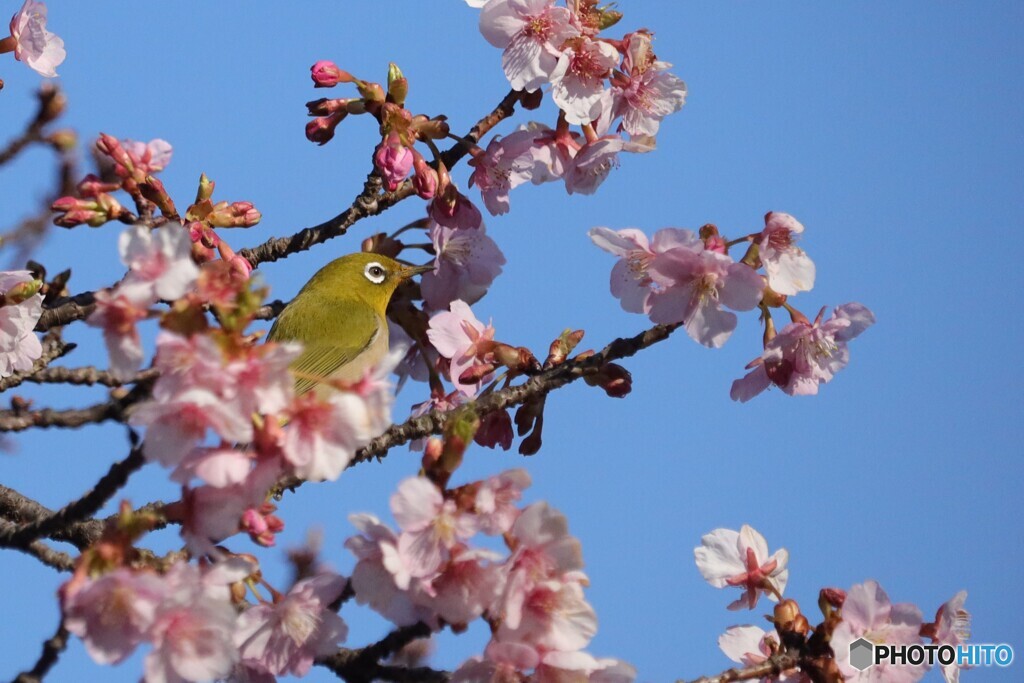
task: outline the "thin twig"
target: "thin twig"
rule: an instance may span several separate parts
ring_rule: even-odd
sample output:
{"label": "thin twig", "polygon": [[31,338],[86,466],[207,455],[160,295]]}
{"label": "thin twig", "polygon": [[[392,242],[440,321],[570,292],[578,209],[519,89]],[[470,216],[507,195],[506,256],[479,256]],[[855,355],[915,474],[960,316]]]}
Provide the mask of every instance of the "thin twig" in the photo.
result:
{"label": "thin twig", "polygon": [[[381,669],[413,671],[402,667],[382,666],[381,662],[415,640],[430,636],[432,632],[430,627],[421,621],[415,624],[397,629],[378,642],[359,649],[341,648],[331,655],[317,660],[316,663],[327,668],[350,683],[366,683],[382,677],[380,673]],[[447,674],[426,669],[431,672],[447,678]],[[410,681],[419,679],[405,678]],[[397,680],[392,677],[387,680]]]}
{"label": "thin twig", "polygon": [[[729,683],[739,681],[753,680],[771,676],[776,676],[796,669],[799,663],[796,656],[786,653],[779,653],[770,657],[763,662],[749,667],[742,668],[732,668],[714,676],[698,678],[688,683]],[[675,683],[687,683],[687,681],[679,680]]]}
{"label": "thin twig", "polygon": [[60,383],[91,386],[97,384],[112,387],[118,387],[154,379],[158,376],[158,370],[151,368],[140,372],[126,380],[118,380],[108,371],[100,370],[91,366],[77,368],[55,367],[49,367],[25,377],[24,381],[35,383]]}
{"label": "thin twig", "polygon": [[83,408],[60,410],[49,408],[30,410],[19,408],[0,411],[0,432],[16,432],[34,428],[76,428],[88,424],[104,422],[109,420],[124,421],[127,409],[134,404],[146,398],[152,385],[152,381],[141,381],[129,392],[121,397]]}
{"label": "thin twig", "polygon": [[13,683],[40,683],[57,661],[60,655],[66,647],[69,634],[62,621],[59,625],[54,635],[43,643],[42,653],[32,669],[21,673],[14,679]]}

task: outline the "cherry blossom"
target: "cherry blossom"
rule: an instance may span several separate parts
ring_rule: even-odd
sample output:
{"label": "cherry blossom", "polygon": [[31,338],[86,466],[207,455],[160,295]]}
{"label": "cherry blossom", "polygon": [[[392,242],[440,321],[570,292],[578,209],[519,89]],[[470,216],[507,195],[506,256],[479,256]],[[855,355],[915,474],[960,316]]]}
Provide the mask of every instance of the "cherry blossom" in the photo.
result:
{"label": "cherry blossom", "polygon": [[764,286],[763,279],[750,266],[735,262],[727,255],[704,249],[702,245],[671,248],[658,255],[649,266],[650,277],[660,289],[650,298],[650,319],[659,324],[683,323],[688,335],[697,342],[712,348],[721,347],[731,335],[737,324],[737,316],[724,308],[742,311],[753,309],[761,300]]}
{"label": "cherry blossom", "polygon": [[124,660],[145,640],[155,620],[157,609],[164,597],[165,584],[155,573],[133,571],[126,568],[120,568],[88,581],[78,588],[65,591],[63,604],[64,624],[69,631],[83,640],[87,652],[94,661],[103,664],[115,664]]}
{"label": "cherry blossom", "polygon": [[418,600],[432,609],[448,624],[466,624],[479,617],[492,605],[504,586],[505,574],[502,566],[495,563],[502,558],[498,553],[481,549],[465,549],[457,545],[452,551],[452,557],[439,575],[430,580],[424,591],[430,598]]}
{"label": "cherry blossom", "polygon": [[561,45],[568,39],[579,34],[579,30],[571,23],[571,14],[567,8],[555,6],[554,0],[492,0],[482,7],[479,22],[480,30],[485,39],[494,46],[504,50],[502,62],[504,71],[514,90],[534,91],[547,83],[569,65],[560,50]]}
{"label": "cherry blossom", "polygon": [[20,10],[12,16],[10,23],[10,38],[0,41],[0,53],[13,51],[16,59],[25,63],[42,76],[51,78],[57,76],[56,68],[67,58],[63,40],[59,37],[46,29],[47,17],[47,8],[45,3],[34,0],[25,0]]}
{"label": "cherry blossom", "polygon": [[380,174],[388,191],[393,191],[397,189],[409,174],[413,166],[414,156],[413,151],[402,143],[398,134],[392,131],[378,146],[374,155],[374,163]]}
{"label": "cherry blossom", "polygon": [[527,680],[526,672],[535,668],[540,662],[540,655],[534,647],[519,643],[507,643],[491,641],[486,648],[483,657],[473,657],[462,664],[452,675],[452,683],[511,683]]}
{"label": "cherry blossom", "polygon": [[563,53],[567,62],[566,68],[552,75],[552,99],[565,114],[565,119],[571,124],[585,124],[600,118],[603,107],[611,102],[606,96],[608,92],[605,80],[619,60],[619,52],[606,42],[593,40],[582,37],[569,42]]}
{"label": "cherry blossom", "polygon": [[114,378],[124,382],[131,379],[140,368],[144,357],[144,354],[136,323],[146,318],[148,311],[148,301],[138,302],[116,289],[112,291],[102,289],[95,294],[96,308],[86,321],[88,325],[101,328],[110,360],[109,370]]}
{"label": "cherry blossom", "polygon": [[[42,356],[42,345],[33,330],[42,313],[42,295],[37,292],[17,302],[9,301],[0,307],[0,378],[9,376],[17,371],[26,371],[32,368],[35,360]],[[12,290],[27,288],[33,281],[33,276],[28,270],[0,272],[0,291],[9,298]]]}
{"label": "cherry blossom", "polygon": [[777,294],[794,295],[801,291],[808,291],[813,288],[815,277],[815,265],[800,248],[795,245],[796,236],[803,232],[804,226],[788,213],[770,212],[765,215],[765,228],[754,241],[758,245],[760,258],[764,266],[769,285]]}
{"label": "cherry blossom", "polygon": [[584,145],[569,161],[564,174],[564,180],[568,193],[593,194],[604,181],[612,169],[618,166],[618,153],[626,149],[626,142],[618,136],[604,136]]}
{"label": "cherry blossom", "polygon": [[489,381],[489,376],[472,383],[462,383],[461,376],[478,362],[478,357],[489,351],[489,345],[493,341],[494,329],[491,325],[484,326],[473,314],[469,306],[461,300],[451,302],[450,311],[443,311],[431,317],[427,333],[430,341],[440,354],[451,361],[450,377],[454,386],[467,396],[474,396],[485,381]]}
{"label": "cherry blossom", "polygon": [[632,228],[615,231],[605,227],[594,227],[587,233],[597,247],[621,258],[613,268],[611,274],[611,293],[619,300],[623,309],[629,312],[648,314],[650,310],[650,300],[653,282],[649,272],[650,265],[656,256],[676,247],[695,249],[700,247],[700,239],[690,230],[667,228],[657,231],[650,242],[642,231]]}
{"label": "cherry blossom", "polygon": [[272,604],[262,603],[248,608],[239,617],[234,639],[240,653],[242,663],[256,670],[275,675],[305,676],[309,671],[315,658],[333,653],[347,635],[347,626],[340,616],[328,607],[341,595],[345,585],[345,578],[329,572],[323,572],[309,578],[300,580],[283,596]]}
{"label": "cherry blossom", "polygon": [[632,136],[653,136],[657,134],[662,119],[683,107],[687,93],[686,83],[667,71],[673,65],[656,59],[651,49],[651,35],[641,31],[630,34],[627,40],[623,63],[623,73],[612,79],[615,101],[614,115],[622,117],[621,127]]}
{"label": "cherry blossom", "polygon": [[511,530],[520,513],[516,503],[521,499],[523,490],[531,485],[531,479],[527,471],[522,469],[512,469],[487,479],[478,487],[474,500],[474,511],[480,530],[486,534],[501,535]]}
{"label": "cherry blossom", "polygon": [[[764,662],[777,651],[781,643],[781,639],[776,631],[767,632],[758,626],[748,625],[730,627],[719,637],[718,642],[720,648],[729,658],[745,667],[752,667]],[[771,683],[775,681],[788,681],[792,683],[810,683],[811,679],[801,672],[796,673],[784,673],[777,676],[767,676],[760,679],[761,683]]]}
{"label": "cherry blossom", "polygon": [[545,653],[532,678],[535,683],[565,683],[569,681],[584,681],[588,683],[632,683],[636,677],[636,671],[633,666],[625,662],[611,658],[597,659],[585,652],[580,651],[568,652],[551,651]]}
{"label": "cherry blossom", "polygon": [[192,246],[191,239],[188,231],[176,225],[168,224],[154,231],[140,225],[132,226],[122,233],[119,240],[119,248],[123,263],[132,271],[118,287],[118,291],[139,302],[149,299],[175,300],[191,289],[200,271],[191,258]]}
{"label": "cherry blossom", "polygon": [[428,306],[436,310],[447,308],[454,300],[461,300],[470,305],[481,299],[495,278],[501,273],[505,258],[498,246],[486,233],[483,225],[475,229],[471,228],[456,230],[431,221],[427,233],[433,244],[436,255],[434,270],[424,274],[421,279],[421,291]]}
{"label": "cherry blossom", "polygon": [[434,574],[447,559],[450,551],[457,542],[466,540],[476,532],[475,520],[469,515],[458,511],[454,501],[444,499],[440,490],[425,477],[413,477],[404,480],[390,500],[392,511],[401,530],[398,540],[397,549],[411,577],[428,577]]}
{"label": "cherry blossom", "polygon": [[122,146],[134,163],[137,172],[146,175],[150,175],[163,171],[170,162],[173,151],[172,145],[165,140],[156,137],[147,143],[128,139],[121,140]]}
{"label": "cherry blossom", "polygon": [[287,413],[289,420],[285,430],[282,452],[297,476],[313,481],[336,480],[348,465],[357,450],[376,435],[369,430],[365,404],[360,397],[350,392],[335,392],[326,397],[320,397],[313,391],[297,398]]}
{"label": "cherry blossom", "polygon": [[470,184],[479,188],[486,207],[493,216],[507,213],[509,209],[509,191],[532,179],[535,165],[533,149],[537,139],[547,133],[543,130],[532,130],[523,128],[504,137],[496,136],[491,140],[484,152],[474,157],[469,163],[475,169],[470,179]]}
{"label": "cherry blossom", "polygon": [[508,614],[497,634],[499,640],[525,642],[549,649],[565,651],[577,650],[586,646],[597,632],[597,617],[591,605],[584,599],[582,587],[578,581],[569,579],[552,579],[535,583],[526,595],[523,602],[516,611]]}
{"label": "cherry blossom", "polygon": [[785,326],[766,346],[763,355],[747,365],[753,369],[745,376],[733,382],[730,397],[745,403],[773,384],[789,395],[817,395],[819,386],[832,380],[836,373],[848,364],[849,357],[848,342],[856,337],[875,322],[874,314],[860,303],[848,303],[834,309],[831,318],[823,322],[824,307],[813,323],[802,321],[793,322]]}
{"label": "cherry blossom", "polygon": [[876,644],[905,645],[920,643],[919,631],[922,623],[922,615],[918,608],[908,603],[892,604],[884,590],[873,579],[854,586],[848,592],[842,611],[842,622],[833,630],[831,644],[837,666],[847,681],[885,681],[889,683],[911,683],[923,677],[927,670],[925,666],[881,664],[859,671],[850,664],[850,644],[862,637]]}
{"label": "cherry blossom", "polygon": [[184,508],[181,534],[190,550],[197,554],[217,553],[214,544],[243,530],[242,521],[248,509],[259,509],[266,500],[268,490],[278,479],[282,473],[279,463],[271,459],[257,464],[241,482],[219,487],[208,485],[184,489],[182,499]]}
{"label": "cherry blossom", "polygon": [[[967,591],[960,591],[952,598],[941,606],[937,612],[935,622],[922,626],[921,633],[932,639],[934,643],[941,645],[949,645],[955,647],[966,643],[970,635],[970,615],[964,607],[967,596]],[[946,683],[958,683],[961,667],[954,662],[948,665],[939,664]]]}
{"label": "cherry blossom", "polygon": [[727,607],[731,610],[743,608],[754,609],[762,592],[766,594],[770,600],[777,601],[784,591],[788,580],[788,551],[782,548],[769,556],[767,543],[762,535],[748,525],[743,525],[739,532],[723,528],[716,529],[701,538],[702,545],[694,551],[697,566],[703,577],[714,587],[736,586],[744,589],[743,595]]}

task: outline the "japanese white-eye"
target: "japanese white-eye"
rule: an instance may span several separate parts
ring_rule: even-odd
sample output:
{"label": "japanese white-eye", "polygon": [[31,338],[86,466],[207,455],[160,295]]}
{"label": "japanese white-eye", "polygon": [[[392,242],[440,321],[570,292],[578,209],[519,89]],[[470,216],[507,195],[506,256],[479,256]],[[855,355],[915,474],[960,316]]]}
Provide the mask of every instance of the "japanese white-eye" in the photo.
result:
{"label": "japanese white-eye", "polygon": [[386,311],[390,299],[401,282],[432,267],[405,266],[388,257],[372,253],[354,253],[332,261],[317,272],[278,316],[268,336],[269,341],[297,341],[303,343],[304,351],[291,365],[296,376],[295,391],[301,394],[320,384],[322,378],[352,382],[360,380],[365,371],[379,363],[389,351],[389,336]]}

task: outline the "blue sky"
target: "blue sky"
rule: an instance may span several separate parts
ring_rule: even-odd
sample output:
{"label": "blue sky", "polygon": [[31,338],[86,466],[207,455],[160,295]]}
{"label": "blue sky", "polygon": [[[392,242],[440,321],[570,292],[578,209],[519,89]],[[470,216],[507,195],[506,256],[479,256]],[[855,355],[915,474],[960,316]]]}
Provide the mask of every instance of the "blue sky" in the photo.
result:
{"label": "blue sky", "polygon": [[[532,458],[477,448],[469,453],[463,480],[524,466],[535,479],[527,500],[543,499],[565,512],[583,544],[600,631],[589,650],[632,662],[645,682],[712,674],[730,665],[714,643],[724,627],[762,622],[760,615],[727,613],[730,596],[702,582],[691,551],[712,528],[749,523],[791,554],[789,594],[812,612],[818,588],[877,579],[895,601],[914,602],[928,615],[958,590],[967,588],[975,641],[1024,645],[1019,492],[1022,482],[1022,293],[1024,113],[1024,7],[1018,3],[726,3],[622,0],[623,29],[652,28],[659,57],[672,63],[691,91],[684,110],[664,123],[655,153],[627,157],[595,196],[569,196],[556,184],[514,190],[511,213],[487,224],[510,263],[475,312],[493,321],[501,340],[541,352],[564,327],[584,328],[593,347],[646,328],[645,318],[624,313],[607,290],[612,258],[589,244],[589,227],[696,227],[713,221],[730,237],[756,230],[768,209],[792,213],[807,226],[802,245],[818,265],[817,287],[793,302],[807,313],[853,300],[870,306],[879,322],[851,345],[851,365],[815,398],[794,399],[773,391],[741,406],[728,400],[728,387],[760,349],[756,317],[748,314],[723,350],[712,352],[679,335],[629,361],[635,392],[621,401],[582,385],[557,392],[548,402],[544,449]],[[428,114],[446,113],[455,131],[464,131],[507,92],[499,55],[476,31],[476,12],[459,0],[395,3],[386,15],[375,2],[309,2],[285,11],[279,3],[130,3],[50,3],[50,27],[65,39],[69,56],[59,71],[70,102],[66,122],[88,140],[101,130],[120,137],[168,139],[176,150],[163,179],[172,195],[187,204],[201,171],[217,181],[217,198],[253,201],[265,217],[258,227],[226,235],[234,247],[248,246],[320,222],[346,208],[365,178],[376,132],[368,118],[349,119],[325,148],[303,139],[304,103],[325,93],[311,89],[307,69],[317,59],[331,59],[364,79],[383,80],[389,60],[400,64],[410,82],[409,108]],[[81,494],[127,447],[118,428],[16,435],[0,461],[0,481],[55,507]],[[350,511],[387,512],[387,499],[400,479],[415,473],[418,458],[399,448],[382,464],[360,466],[335,483],[305,488],[280,506],[288,525],[280,547],[297,545],[310,527],[324,528],[325,557],[344,573],[353,565],[342,544]],[[0,612],[8,616],[0,646],[0,675],[10,677],[31,663],[58,620],[53,594],[62,578],[25,556],[0,553]],[[95,289],[119,277],[116,224],[54,232],[36,255],[52,272],[73,266],[72,290]],[[261,269],[275,297],[289,298],[319,266],[357,248],[361,237],[419,218],[424,206],[412,199],[339,239]],[[49,186],[48,155],[37,149],[0,172],[4,227],[30,212]],[[11,136],[30,115],[37,75],[5,56],[0,63],[0,140]],[[75,642],[48,680],[137,680],[139,657],[118,670],[98,671]],[[477,627],[463,637],[442,636],[434,664],[450,669],[481,648],[486,635]],[[103,399],[98,389],[24,387],[16,391],[44,405],[82,405]],[[175,495],[164,471],[149,466],[125,492],[136,503]],[[105,362],[95,332],[77,324],[67,334],[83,346],[65,361],[71,366]],[[356,647],[384,634],[381,620],[346,606]],[[1022,663],[1009,669],[971,672],[971,680],[1016,680]],[[399,397],[395,418],[426,394],[422,386],[408,386]],[[265,552],[271,576],[284,576],[281,551]],[[553,123],[552,104],[531,117]],[[153,542],[163,549],[176,542],[170,534]],[[500,134],[529,119],[521,112]]]}

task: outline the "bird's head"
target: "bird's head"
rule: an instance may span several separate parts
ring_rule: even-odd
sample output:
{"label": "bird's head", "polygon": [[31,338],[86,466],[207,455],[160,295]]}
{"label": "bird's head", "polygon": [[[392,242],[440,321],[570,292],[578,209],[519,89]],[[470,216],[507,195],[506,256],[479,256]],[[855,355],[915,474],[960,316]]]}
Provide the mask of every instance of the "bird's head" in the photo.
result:
{"label": "bird's head", "polygon": [[433,266],[406,266],[388,257],[373,253],[360,252],[347,255],[332,261],[315,274],[303,289],[303,293],[322,294],[357,298],[372,306],[382,314],[396,289],[401,282],[417,274],[432,270]]}

